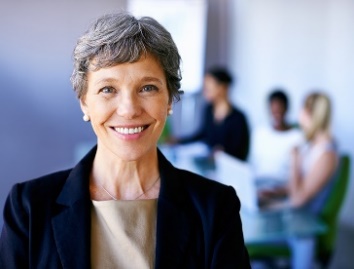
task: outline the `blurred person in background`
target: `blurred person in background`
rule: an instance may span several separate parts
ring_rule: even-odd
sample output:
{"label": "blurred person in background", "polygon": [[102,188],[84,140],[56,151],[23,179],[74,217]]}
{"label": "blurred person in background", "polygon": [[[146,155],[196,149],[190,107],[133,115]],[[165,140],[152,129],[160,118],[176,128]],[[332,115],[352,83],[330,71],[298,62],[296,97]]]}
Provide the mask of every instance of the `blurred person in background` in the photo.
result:
{"label": "blurred person in background", "polygon": [[[291,206],[297,208],[303,208],[315,214],[319,214],[324,207],[334,185],[336,177],[336,172],[338,164],[338,158],[337,145],[330,129],[331,117],[332,112],[330,99],[326,94],[319,92],[313,92],[306,97],[303,107],[300,113],[299,123],[305,134],[307,142],[300,147],[296,147],[292,152],[292,160],[290,184],[288,188]],[[310,241],[305,244],[301,243],[294,239],[290,243],[293,249],[293,269],[308,269],[312,268],[315,248],[315,241]]]}
{"label": "blurred person in background", "polygon": [[[314,214],[319,214],[324,207],[333,187],[335,182],[338,163],[338,157],[337,146],[330,127],[332,110],[330,100],[328,96],[321,92],[313,92],[308,95],[305,100],[299,116],[299,123],[307,140],[301,146],[295,147],[292,151],[292,156],[289,185],[283,191],[287,194],[289,199],[286,207],[297,208],[302,208]],[[292,268],[297,269],[308,269],[312,268],[315,248],[315,240],[300,243],[297,239],[289,240],[292,250]],[[276,192],[266,191],[266,196],[275,198],[280,195],[280,191]],[[275,203],[274,207],[281,207],[285,204],[279,204]]]}
{"label": "blurred person in background", "polygon": [[199,141],[205,142],[211,151],[222,150],[231,155],[241,160],[247,160],[249,149],[249,143],[250,137],[248,123],[245,114],[230,103],[229,96],[229,88],[233,81],[232,76],[226,68],[219,66],[215,66],[207,70],[204,78],[203,95],[207,102],[208,103],[203,113],[201,126],[196,133],[188,137],[177,139],[177,142],[182,144]]}
{"label": "blurred person in background", "polygon": [[280,88],[276,88],[267,96],[267,106],[271,120],[270,124],[258,126],[252,132],[250,162],[256,178],[260,181],[264,180],[269,187],[283,186],[288,183],[290,175],[291,152],[294,147],[298,146],[305,140],[302,132],[299,128],[288,122],[287,117],[287,112],[289,108],[289,100],[284,90]]}
{"label": "blurred person in background", "polygon": [[326,94],[319,92],[314,92],[307,96],[300,114],[299,123],[304,132],[307,142],[300,147],[296,147],[292,152],[292,157],[291,176],[289,188],[289,193],[292,206],[297,207],[306,207],[312,212],[316,214],[321,210],[329,195],[335,178],[335,173],[338,163],[338,157],[337,146],[330,127],[331,119],[331,103],[329,98]]}
{"label": "blurred person in background", "polygon": [[0,269],[34,268],[250,268],[247,251],[245,247],[239,211],[240,203],[233,188],[221,184],[172,166],[156,147],[168,115],[172,114],[172,102],[179,99],[180,76],[180,56],[169,32],[150,16],[138,19],[126,13],[119,13],[104,16],[98,19],[78,41],[74,53],[74,69],[71,79],[75,91],[80,101],[84,121],[90,121],[97,138],[97,145],[73,168],[14,185],[7,199],[4,210],[4,223],[0,240]]}

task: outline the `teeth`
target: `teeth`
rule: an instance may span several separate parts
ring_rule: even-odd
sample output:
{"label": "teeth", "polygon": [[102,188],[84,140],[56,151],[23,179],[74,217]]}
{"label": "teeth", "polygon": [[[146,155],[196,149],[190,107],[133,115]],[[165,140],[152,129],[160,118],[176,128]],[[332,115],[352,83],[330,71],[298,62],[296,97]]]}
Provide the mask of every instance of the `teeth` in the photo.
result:
{"label": "teeth", "polygon": [[144,127],[127,128],[118,127],[120,128],[115,128],[115,129],[118,133],[125,134],[134,134],[142,132],[144,129]]}

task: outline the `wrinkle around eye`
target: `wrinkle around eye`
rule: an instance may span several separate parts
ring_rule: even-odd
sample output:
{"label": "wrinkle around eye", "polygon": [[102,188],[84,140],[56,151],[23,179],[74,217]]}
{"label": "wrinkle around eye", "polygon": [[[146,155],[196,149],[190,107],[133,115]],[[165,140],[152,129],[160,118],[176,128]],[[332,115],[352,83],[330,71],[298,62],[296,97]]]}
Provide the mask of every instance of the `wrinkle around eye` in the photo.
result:
{"label": "wrinkle around eye", "polygon": [[146,85],[142,87],[142,92],[145,92],[158,91],[158,87],[157,87],[154,85]]}
{"label": "wrinkle around eye", "polygon": [[116,91],[113,87],[109,86],[108,86],[101,88],[99,91],[99,93],[108,94],[116,93]]}

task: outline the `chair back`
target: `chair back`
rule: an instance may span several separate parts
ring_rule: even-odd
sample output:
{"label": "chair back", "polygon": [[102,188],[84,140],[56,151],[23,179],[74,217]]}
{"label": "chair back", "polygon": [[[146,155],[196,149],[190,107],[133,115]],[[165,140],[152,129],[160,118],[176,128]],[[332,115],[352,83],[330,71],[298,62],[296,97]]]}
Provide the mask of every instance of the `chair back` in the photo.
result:
{"label": "chair back", "polygon": [[336,235],[337,229],[337,225],[339,213],[345,197],[349,179],[350,173],[350,157],[345,154],[340,156],[338,169],[337,173],[337,177],[330,195],[323,209],[320,214],[320,216],[327,226],[327,231],[325,234],[318,236],[317,245],[317,254],[320,256],[330,256],[332,252],[334,246]]}

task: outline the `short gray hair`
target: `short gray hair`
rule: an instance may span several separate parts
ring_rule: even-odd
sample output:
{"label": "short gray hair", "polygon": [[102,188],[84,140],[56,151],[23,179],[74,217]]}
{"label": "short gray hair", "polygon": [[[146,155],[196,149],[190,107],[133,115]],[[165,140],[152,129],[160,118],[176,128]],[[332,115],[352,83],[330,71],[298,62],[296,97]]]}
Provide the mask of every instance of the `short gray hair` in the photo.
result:
{"label": "short gray hair", "polygon": [[177,48],[169,32],[159,23],[154,19],[150,17],[143,17],[138,19],[127,13],[118,13],[105,15],[97,19],[87,31],[79,38],[74,51],[74,69],[71,78],[72,85],[79,99],[86,95],[87,89],[87,73],[94,63],[95,70],[105,67],[113,66],[120,63],[135,62],[139,60],[143,54],[150,53],[159,61],[165,73],[170,101],[178,101],[180,98],[181,74],[180,65],[181,59]]}

